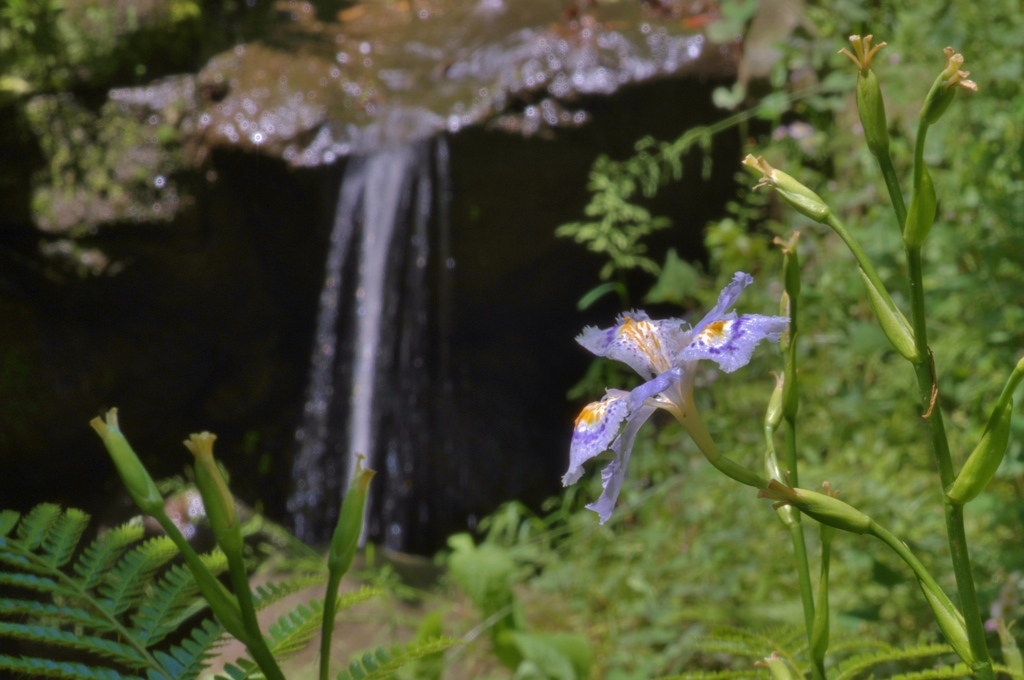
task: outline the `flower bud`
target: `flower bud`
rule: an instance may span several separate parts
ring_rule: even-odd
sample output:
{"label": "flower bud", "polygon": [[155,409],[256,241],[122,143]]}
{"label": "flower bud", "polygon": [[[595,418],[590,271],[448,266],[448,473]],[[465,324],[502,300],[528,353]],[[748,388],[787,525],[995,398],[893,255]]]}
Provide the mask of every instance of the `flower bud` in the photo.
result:
{"label": "flower bud", "polygon": [[195,456],[195,474],[196,484],[201,494],[208,520],[219,546],[230,558],[233,553],[241,554],[242,546],[242,538],[233,498],[213,456],[213,446],[216,436],[208,432],[192,435],[183,443]]}
{"label": "flower bud", "polygon": [[344,499],[336,528],[333,535],[329,555],[329,568],[331,572],[344,574],[351,566],[362,533],[364,512],[369,485],[376,472],[363,467],[364,456],[359,455],[357,463],[349,489]]}
{"label": "flower bud", "polygon": [[781,504],[791,505],[820,523],[853,533],[864,534],[871,528],[872,522],[871,518],[850,505],[838,500],[831,493],[828,483],[824,484],[825,490],[824,494],[787,486],[775,480],[771,480],[764,491],[759,492],[759,496],[777,500]]}
{"label": "flower bud", "polygon": [[938,121],[951,104],[955,96],[955,88],[959,87],[973,92],[977,92],[977,84],[967,79],[969,72],[960,69],[964,62],[964,57],[960,54],[955,54],[951,47],[946,47],[944,51],[947,59],[946,66],[937,78],[927,96],[921,114],[922,119],[928,126]]}
{"label": "flower bud", "polygon": [[792,671],[783,658],[780,657],[777,652],[772,652],[771,656],[767,657],[762,661],[756,662],[755,665],[768,668],[771,680],[796,680],[796,676]]}
{"label": "flower bud", "polygon": [[871,69],[872,58],[887,43],[883,42],[871,48],[872,35],[867,35],[863,39],[859,36],[851,36],[850,41],[854,48],[856,55],[843,48],[839,53],[849,57],[858,66],[858,80],[856,90],[856,99],[859,115],[869,149],[876,156],[887,155],[889,150],[889,138],[884,103],[876,76]]}
{"label": "flower bud", "polygon": [[917,361],[918,355],[912,332],[906,319],[899,310],[890,307],[887,298],[877,289],[863,270],[859,269],[860,276],[868,293],[870,303],[884,333],[898,352],[912,363]]}
{"label": "flower bud", "polygon": [[920,247],[928,237],[935,219],[937,198],[931,176],[927,168],[922,165],[919,176],[915,177],[915,184],[903,231],[904,241],[908,247]]}
{"label": "flower bud", "polygon": [[999,403],[991,415],[981,440],[966,462],[946,495],[949,501],[956,505],[964,505],[978,496],[986,487],[994,475],[1003,459],[1009,439],[1013,403],[1011,398],[1006,404]]}
{"label": "flower bud", "polygon": [[963,615],[937,586],[933,587],[928,586],[925,581],[919,580],[919,584],[925,597],[935,616],[940,629],[949,644],[965,663],[972,667],[975,661],[966,630],[965,621]]}
{"label": "flower bud", "polygon": [[120,430],[117,417],[117,409],[113,408],[107,412],[105,421],[95,417],[90,424],[101,437],[130,496],[142,512],[152,516],[164,512],[164,500],[153,480]]}
{"label": "flower bud", "polygon": [[814,220],[821,223],[826,223],[831,214],[831,210],[821,197],[786,173],[773,168],[761,156],[755,159],[751,154],[744,159],[743,164],[762,173],[762,179],[753,187],[756,189],[762,186],[770,186],[797,211]]}

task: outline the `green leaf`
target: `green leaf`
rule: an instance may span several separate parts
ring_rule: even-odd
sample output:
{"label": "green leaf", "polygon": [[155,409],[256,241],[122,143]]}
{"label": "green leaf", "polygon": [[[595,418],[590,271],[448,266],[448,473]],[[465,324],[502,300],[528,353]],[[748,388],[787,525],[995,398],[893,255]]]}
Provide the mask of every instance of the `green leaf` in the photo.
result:
{"label": "green leaf", "polygon": [[[348,669],[339,673],[336,680],[386,680],[391,677],[402,668],[416,661],[440,654],[455,645],[461,644],[462,640],[446,637],[440,637],[423,642],[411,644],[403,650],[399,648],[389,653],[380,647],[373,655],[368,652],[358,659],[352,661]],[[367,659],[374,668],[369,668],[366,663]]]}
{"label": "green leaf", "polygon": [[59,505],[44,503],[36,506],[26,515],[22,519],[17,528],[17,538],[22,547],[27,550],[33,550],[41,545],[51,526],[57,521],[61,513]]}
{"label": "green leaf", "polygon": [[686,261],[679,257],[674,247],[666,252],[666,259],[656,283],[645,296],[645,303],[672,303],[684,307],[695,298],[696,294],[700,289],[700,276],[698,271]]}
{"label": "green leaf", "polygon": [[119,614],[130,608],[142,595],[154,573],[179,552],[170,537],[159,537],[148,541],[130,551],[120,560],[115,568],[101,583],[98,589],[100,594],[109,599],[109,609],[115,614]]}
{"label": "green leaf", "polygon": [[85,549],[80,557],[73,566],[73,570],[78,576],[77,582],[82,589],[87,590],[96,586],[102,578],[130,544],[142,539],[144,530],[140,523],[123,525],[109,531],[95,540]]}
{"label": "green leaf", "polygon": [[55,567],[63,566],[72,556],[90,519],[89,515],[79,510],[71,508],[62,514],[53,525],[43,541],[44,552],[47,554],[46,563]]}
{"label": "green leaf", "polygon": [[90,652],[104,657],[129,667],[141,669],[146,668],[149,664],[148,660],[133,647],[111,640],[93,636],[81,635],[44,626],[5,622],[0,622],[0,637],[6,637]]}
{"label": "green leaf", "polygon": [[17,658],[4,655],[0,655],[0,670],[7,670],[16,675],[53,678],[72,680],[141,680],[138,676],[124,675],[112,669],[92,666],[75,662],[58,662],[39,658],[23,657]]}
{"label": "green leaf", "polygon": [[829,675],[836,680],[851,680],[873,666],[884,663],[937,656],[953,653],[953,649],[948,645],[942,644],[933,644],[899,648],[893,647],[874,653],[860,655],[844,660],[833,675]]}
{"label": "green leaf", "polygon": [[67,622],[102,632],[111,631],[113,627],[110,621],[84,609],[63,605],[58,605],[28,600],[19,600],[3,598],[0,601],[0,616],[26,616],[34,619],[47,618],[60,619]]}

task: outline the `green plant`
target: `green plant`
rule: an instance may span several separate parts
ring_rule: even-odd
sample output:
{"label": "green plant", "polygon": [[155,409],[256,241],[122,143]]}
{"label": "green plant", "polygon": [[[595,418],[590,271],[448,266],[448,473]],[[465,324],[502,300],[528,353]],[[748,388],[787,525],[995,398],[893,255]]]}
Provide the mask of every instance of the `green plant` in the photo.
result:
{"label": "green plant", "polygon": [[[892,254],[893,238],[876,239],[877,225],[885,221],[891,230],[891,222],[864,200],[860,188],[860,202],[844,210],[844,217],[857,221],[856,232],[848,229],[835,211],[829,207],[845,187],[849,193],[843,196],[856,198],[856,183],[863,180],[863,168],[852,161],[858,160],[849,151],[855,144],[850,139],[842,139],[843,152],[851,155],[838,157],[835,162],[845,168],[857,169],[839,182],[829,182],[827,201],[809,190],[804,182],[778,172],[772,167],[752,160],[764,172],[768,183],[779,189],[780,202],[755,204],[752,217],[738,232],[753,243],[764,243],[784,228],[777,222],[794,220],[782,207],[790,206],[807,220],[825,224],[837,234],[860,266],[848,270],[836,260],[845,256],[818,233],[814,233],[810,254],[817,277],[809,291],[806,287],[799,297],[790,290],[790,277],[786,277],[786,291],[791,313],[796,317],[796,303],[802,304],[801,328],[820,333],[822,328],[858,332],[842,339],[852,341],[850,346],[835,350],[822,346],[819,339],[806,335],[798,342],[795,324],[791,324],[791,350],[786,352],[786,377],[796,376],[797,357],[801,363],[801,384],[807,383],[812,393],[820,395],[825,387],[835,396],[838,386],[846,389],[850,398],[837,404],[833,424],[823,428],[821,415],[801,412],[802,432],[811,432],[816,441],[827,440],[827,432],[846,432],[849,439],[844,470],[847,475],[860,474],[862,478],[850,477],[855,491],[871,507],[869,514],[880,512],[897,520],[904,531],[908,529],[907,519],[912,523],[914,517],[930,528],[913,528],[914,545],[920,548],[922,539],[934,550],[934,540],[928,538],[928,532],[941,532],[941,528],[921,511],[908,513],[883,509],[882,498],[871,486],[881,481],[877,476],[884,466],[882,460],[916,459],[926,449],[911,441],[919,434],[915,422],[932,425],[932,448],[937,452],[940,471],[945,465],[943,457],[948,456],[949,438],[944,432],[938,438],[940,409],[948,409],[958,416],[958,425],[970,427],[971,435],[954,432],[955,445],[961,445],[974,434],[981,435],[982,442],[959,478],[959,486],[964,487],[965,493],[954,492],[952,466],[942,479],[946,513],[954,562],[952,570],[959,585],[959,601],[968,614],[966,619],[945,595],[934,579],[926,583],[933,571],[943,572],[931,558],[926,565],[906,551],[906,547],[865,515],[824,496],[805,495],[798,499],[783,484],[764,489],[778,501],[784,501],[818,519],[838,525],[845,529],[875,536],[906,560],[916,578],[921,580],[928,604],[935,614],[941,629],[971,669],[951,667],[925,674],[921,677],[953,677],[970,672],[982,677],[991,677],[992,669],[981,628],[982,621],[973,584],[984,582],[970,576],[966,563],[965,518],[960,508],[975,492],[984,495],[993,493],[992,481],[1008,474],[1006,466],[996,473],[1000,461],[1014,458],[1014,426],[1009,417],[1008,404],[1019,383],[1020,365],[1006,382],[1006,367],[996,376],[996,355],[1001,357],[1002,367],[1014,363],[1012,347],[994,347],[988,343],[974,340],[977,327],[965,322],[965,318],[977,319],[980,309],[969,301],[971,288],[955,292],[934,308],[933,317],[939,318],[939,325],[946,337],[960,328],[968,327],[935,352],[935,366],[925,339],[923,287],[936,284],[941,292],[949,289],[949,281],[942,278],[949,273],[949,266],[942,263],[940,255],[948,257],[962,248],[976,258],[977,252],[966,234],[937,228],[931,233],[931,209],[901,210],[902,196],[894,191],[893,202],[897,222],[901,228],[893,235],[906,243],[908,296],[894,284],[903,272],[901,262]],[[950,381],[955,386],[942,393],[933,388],[938,372],[932,367],[941,365],[943,352],[948,361],[950,344],[958,352],[972,352],[970,361],[978,363],[979,371],[953,371]],[[810,589],[802,587],[805,613],[812,614],[805,620],[809,648],[823,657],[827,634],[819,623],[828,621],[827,608],[823,618],[815,609]],[[928,182],[929,173],[924,170],[925,131],[934,121],[935,104],[926,104],[925,122],[916,138],[915,193],[922,197],[928,197],[928,183],[939,184],[939,180]],[[893,399],[892,394],[911,386],[893,369],[904,359],[908,360],[921,387],[922,400],[918,415],[907,409],[907,399]],[[1005,380],[1006,385],[990,418],[986,408],[979,425],[968,425],[969,419],[964,417],[964,399],[970,394],[976,399],[969,408],[975,416],[980,409],[979,397],[984,382],[990,395]],[[791,452],[808,458],[820,479],[821,455],[810,452],[796,441],[796,408],[784,418],[786,425],[786,458],[790,458]],[[1006,253],[987,252],[980,260],[992,264],[1006,276],[1012,288],[1019,285],[1020,262]],[[869,151],[876,156],[888,156],[889,148],[880,141],[884,136],[868,129],[872,118],[878,121],[879,111],[861,111],[861,122],[870,145]],[[893,454],[881,460],[858,454],[857,448],[871,441],[893,447]],[[959,69],[952,59],[935,86],[945,93],[965,77],[954,73]],[[796,170],[800,177],[822,184],[822,169],[817,158]],[[725,399],[731,410],[742,412],[723,418],[730,423],[741,423],[744,417],[750,419],[747,402]],[[1006,314],[997,320],[997,328],[1012,328],[1021,311],[1014,306],[1001,308]],[[891,180],[889,167],[906,169],[906,164],[879,158],[886,185],[898,187],[900,182]],[[721,240],[721,251],[712,254],[716,263],[727,257],[743,258],[727,240]],[[899,497],[910,497],[923,492],[915,475],[901,469],[899,477],[915,481]],[[882,389],[868,389],[870,385],[856,385],[866,367],[871,375],[881,371],[885,377],[874,379]],[[797,487],[796,466],[792,459],[774,466],[778,477],[786,470],[791,472],[790,481]],[[772,438],[782,419],[769,418],[770,426],[766,426],[767,448],[774,449]],[[904,152],[909,149],[901,135],[893,135],[892,149]],[[989,506],[980,505],[981,521],[994,528]],[[723,435],[729,440],[749,447],[750,442],[730,431]],[[709,243],[722,234],[723,223],[714,224],[709,234]],[[835,659],[831,669],[821,662],[813,673],[823,676],[826,671],[835,673]],[[845,309],[852,309],[856,323],[841,322]],[[929,260],[939,273],[929,279],[924,263]],[[879,321],[870,332],[865,322],[865,312]],[[998,240],[1001,246],[1015,248],[1015,238]],[[756,270],[766,257],[756,254],[751,265]],[[807,372],[807,360],[823,374],[816,376]],[[990,536],[976,535],[982,544],[990,546]],[[705,443],[698,439],[697,444],[702,453],[709,455]],[[946,200],[955,205],[958,193],[951,192]],[[743,475],[743,483],[760,483],[757,479]],[[828,591],[818,589],[819,606]],[[979,238],[976,244],[989,243],[993,236]],[[741,390],[730,387],[727,393],[733,398]],[[872,401],[872,396],[885,394],[886,401]],[[827,548],[823,548],[822,563],[827,565]],[[853,366],[853,372],[842,367],[844,361]],[[826,364],[821,361],[825,353],[832,359]],[[702,411],[709,399],[701,404],[697,398],[697,406]],[[963,286],[968,277],[964,275],[957,281]],[[812,349],[802,348],[801,343],[812,343]],[[631,504],[628,513],[637,513],[638,509]],[[981,431],[986,420],[989,424],[986,434]],[[734,234],[736,222],[731,222],[730,231]],[[802,553],[807,553],[797,547],[798,562]],[[910,212],[913,224],[905,217],[906,212]],[[775,144],[776,153],[785,144]],[[938,95],[932,94],[928,99],[933,102]],[[857,295],[856,290],[865,291],[867,295]],[[1010,336],[1019,338],[1019,333],[1010,332]],[[1007,659],[1015,656],[1012,647]],[[909,309],[905,317],[900,308]],[[952,211],[944,213],[951,220]],[[746,388],[743,399],[752,389]],[[923,420],[918,417],[922,414],[929,416]],[[802,585],[809,581],[801,576]],[[990,329],[993,321],[985,321]],[[875,449],[872,454],[886,452]],[[822,547],[830,543],[822,539]],[[1009,441],[1010,453],[1005,455]],[[1012,674],[1021,672],[1015,667]]]}
{"label": "green plant", "polygon": [[[252,594],[245,565],[242,523],[222,472],[213,457],[213,434],[193,434],[185,444],[196,456],[195,477],[208,521],[219,546],[211,554],[199,556],[166,511],[164,495],[145,470],[120,430],[115,410],[91,423],[102,438],[129,493],[140,509],[158,522],[167,535],[143,541],[143,526],[139,520],[108,531],[82,549],[79,544],[90,518],[80,511],[43,503],[24,516],[9,510],[0,514],[0,583],[18,595],[0,599],[0,637],[41,645],[45,652],[19,657],[0,655],[0,669],[28,676],[105,680],[139,677],[188,680],[197,676],[229,634],[245,644],[250,656],[227,665],[224,672],[230,680],[259,677],[284,679],[279,662],[305,647],[319,631],[324,641],[320,658],[320,678],[328,678],[333,622],[339,613],[384,592],[371,586],[339,596],[338,588],[355,555],[369,483],[374,473],[359,466],[345,498],[325,573],[315,573],[261,586]],[[460,641],[440,635],[439,627],[402,650],[370,654],[341,673],[341,678],[386,677],[405,665],[436,655]],[[326,585],[325,598],[298,605],[270,625],[266,637],[260,628],[255,612],[314,585]],[[233,589],[227,590],[217,576],[227,572]]]}

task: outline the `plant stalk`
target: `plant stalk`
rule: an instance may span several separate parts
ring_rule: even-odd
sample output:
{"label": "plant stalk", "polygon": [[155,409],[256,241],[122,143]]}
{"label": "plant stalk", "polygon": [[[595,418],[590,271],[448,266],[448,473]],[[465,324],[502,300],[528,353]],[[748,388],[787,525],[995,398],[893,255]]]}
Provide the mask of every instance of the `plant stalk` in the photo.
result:
{"label": "plant stalk", "polygon": [[338,590],[344,572],[338,571],[332,571],[329,576],[324,605],[323,613],[324,617],[322,626],[321,641],[319,680],[329,680],[329,665],[331,654],[331,645],[333,638],[333,633]]}
{"label": "plant stalk", "polygon": [[[783,394],[786,454],[786,464],[789,475],[788,480],[794,487],[799,485],[797,450],[796,443],[796,422],[798,398],[798,376],[796,368],[796,350],[798,335],[798,323],[799,295],[790,295],[789,300],[789,314],[790,318],[789,339],[786,356],[785,381],[783,385]],[[803,531],[801,512],[794,512],[793,517],[794,521],[789,528],[796,561],[801,598],[809,647],[812,641],[815,605],[805,538]],[[823,664],[812,663],[812,680],[825,680]]]}
{"label": "plant stalk", "polygon": [[898,178],[890,157],[887,152],[876,157],[878,162],[897,218],[900,231],[902,233],[906,222],[907,210],[905,202],[900,186]]}
{"label": "plant stalk", "polygon": [[259,627],[251,594],[248,578],[241,555],[237,554],[233,555],[227,554],[231,581],[241,611],[243,623],[250,637],[247,643],[247,649],[254,660],[263,672],[267,680],[285,680],[283,673],[269,649]]}
{"label": "plant stalk", "polygon": [[[919,358],[915,368],[921,400],[931,435],[933,450],[943,491],[954,482],[955,476],[941,412],[937,402],[938,389],[935,379],[933,359],[928,348],[923,293],[921,247],[906,247],[912,313],[911,320]],[[944,501],[947,536],[961,606],[972,651],[979,665],[974,674],[982,680],[990,680],[994,678],[971,567],[964,526],[963,508]]]}

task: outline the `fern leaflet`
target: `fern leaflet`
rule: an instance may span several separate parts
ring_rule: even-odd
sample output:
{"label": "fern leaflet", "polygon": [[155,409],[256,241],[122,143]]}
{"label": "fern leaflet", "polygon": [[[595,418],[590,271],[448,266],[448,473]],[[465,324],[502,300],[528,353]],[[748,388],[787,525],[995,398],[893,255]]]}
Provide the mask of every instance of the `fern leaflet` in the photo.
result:
{"label": "fern leaflet", "polygon": [[358,659],[352,661],[347,670],[343,671],[337,676],[337,680],[385,680],[392,677],[398,670],[411,663],[443,652],[455,645],[461,644],[462,640],[446,637],[438,637],[419,643],[414,643],[403,649],[399,646],[389,651],[380,646],[374,651],[365,653]]}
{"label": "fern leaflet", "polygon": [[[306,604],[301,604],[269,626],[269,649],[275,658],[283,659],[301,650],[320,629],[323,619],[323,599],[315,599]],[[381,588],[364,587],[359,590],[342,594],[338,597],[336,615],[350,608],[384,592]],[[244,678],[253,678],[261,671],[248,659],[242,658],[237,660],[235,665],[229,664],[225,667],[225,672],[231,680],[240,680]]]}
{"label": "fern leaflet", "polygon": [[883,663],[923,658],[953,653],[952,648],[944,644],[935,644],[916,646],[902,649],[891,647],[878,652],[855,656],[845,660],[834,675],[834,680],[851,680],[861,673],[873,666]]}
{"label": "fern leaflet", "polygon": [[963,664],[958,664],[954,666],[941,666],[936,668],[892,676],[891,680],[942,680],[952,678],[960,678],[973,677],[973,673]]}
{"label": "fern leaflet", "polygon": [[662,677],[657,680],[739,680],[762,679],[768,676],[767,671],[761,669],[753,668],[748,670],[704,671],[693,671],[675,675]]}
{"label": "fern leaflet", "polygon": [[[58,662],[43,658],[0,656],[0,671],[10,671],[18,675],[86,680],[110,680],[134,677],[123,672],[128,669],[150,680],[193,680],[201,670],[223,631],[213,620],[199,622],[178,645],[158,650],[152,647],[183,625],[186,616],[202,609],[191,574],[181,566],[164,567],[178,552],[169,538],[156,538],[134,546],[142,536],[141,526],[128,525],[108,532],[74,557],[90,517],[77,509],[62,512],[58,506],[43,503],[24,515],[8,511],[0,513],[0,564],[0,584],[60,598],[55,602],[0,597],[0,637],[28,641],[75,654],[82,661]],[[220,557],[206,559],[214,567]]]}

